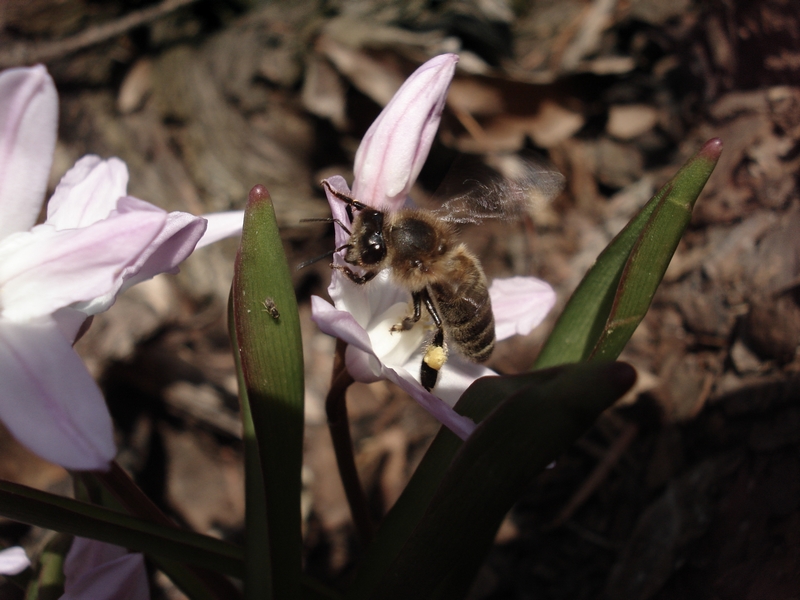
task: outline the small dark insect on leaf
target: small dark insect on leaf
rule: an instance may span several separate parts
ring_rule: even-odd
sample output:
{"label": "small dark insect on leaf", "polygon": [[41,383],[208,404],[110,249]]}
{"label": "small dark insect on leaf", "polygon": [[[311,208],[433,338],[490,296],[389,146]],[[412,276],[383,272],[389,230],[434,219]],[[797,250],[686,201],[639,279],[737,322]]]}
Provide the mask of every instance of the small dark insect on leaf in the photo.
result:
{"label": "small dark insect on leaf", "polygon": [[280,318],[280,314],[273,298],[268,296],[262,303],[264,308],[264,311],[269,313],[272,317],[272,318],[276,320]]}

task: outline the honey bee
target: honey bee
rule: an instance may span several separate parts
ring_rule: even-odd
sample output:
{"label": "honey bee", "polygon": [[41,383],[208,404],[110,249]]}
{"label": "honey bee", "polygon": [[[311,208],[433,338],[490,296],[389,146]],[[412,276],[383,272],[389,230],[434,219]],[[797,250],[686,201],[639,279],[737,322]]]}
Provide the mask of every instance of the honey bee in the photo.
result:
{"label": "honey bee", "polygon": [[[487,280],[478,258],[456,236],[455,223],[480,223],[489,218],[513,219],[522,215],[530,202],[530,189],[535,187],[541,195],[554,196],[561,188],[563,177],[557,172],[538,169],[525,178],[526,184],[506,185],[496,178],[487,183],[470,186],[468,191],[452,197],[437,210],[406,208],[391,212],[377,210],[323,183],[329,192],[352,209],[353,217],[350,227],[336,219],[324,219],[337,223],[349,236],[348,242],[326,255],[344,250],[344,265],[331,264],[355,284],[365,285],[384,269],[390,269],[393,281],[411,292],[411,314],[390,328],[393,333],[410,330],[421,320],[423,304],[435,327],[435,332],[427,347],[420,366],[420,383],[429,391],[435,386],[439,372],[446,362],[450,345],[469,361],[481,363],[489,359],[495,346],[495,324]],[[354,271],[349,265],[358,267],[361,273]]]}

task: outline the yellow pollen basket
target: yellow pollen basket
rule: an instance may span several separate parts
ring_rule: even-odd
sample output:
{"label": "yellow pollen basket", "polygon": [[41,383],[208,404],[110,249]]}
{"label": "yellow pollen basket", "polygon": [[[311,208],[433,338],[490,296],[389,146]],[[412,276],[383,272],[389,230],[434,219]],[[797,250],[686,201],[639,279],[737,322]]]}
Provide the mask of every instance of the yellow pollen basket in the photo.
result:
{"label": "yellow pollen basket", "polygon": [[440,370],[447,360],[447,352],[443,347],[437,346],[431,346],[427,350],[423,360],[427,366],[437,371]]}

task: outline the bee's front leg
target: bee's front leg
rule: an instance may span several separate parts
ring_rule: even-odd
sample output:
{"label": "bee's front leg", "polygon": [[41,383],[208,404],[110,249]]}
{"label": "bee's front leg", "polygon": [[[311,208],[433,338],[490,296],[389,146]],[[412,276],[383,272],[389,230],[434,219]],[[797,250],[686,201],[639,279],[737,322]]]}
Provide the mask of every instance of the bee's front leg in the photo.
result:
{"label": "bee's front leg", "polygon": [[331,264],[330,268],[338,270],[348,277],[351,281],[359,285],[362,285],[372,280],[377,274],[377,272],[367,271],[365,275],[360,275],[351,270],[349,267],[341,265]]}

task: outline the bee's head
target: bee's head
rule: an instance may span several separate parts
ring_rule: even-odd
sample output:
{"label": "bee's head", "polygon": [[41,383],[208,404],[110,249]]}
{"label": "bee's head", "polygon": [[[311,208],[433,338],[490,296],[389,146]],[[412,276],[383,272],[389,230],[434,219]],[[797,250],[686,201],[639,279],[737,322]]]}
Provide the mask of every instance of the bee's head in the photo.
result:
{"label": "bee's head", "polygon": [[353,232],[351,238],[351,245],[346,254],[345,259],[348,263],[369,266],[373,266],[379,264],[386,258],[387,250],[383,231],[384,219],[384,213],[373,209],[365,208],[357,213],[353,226]]}

